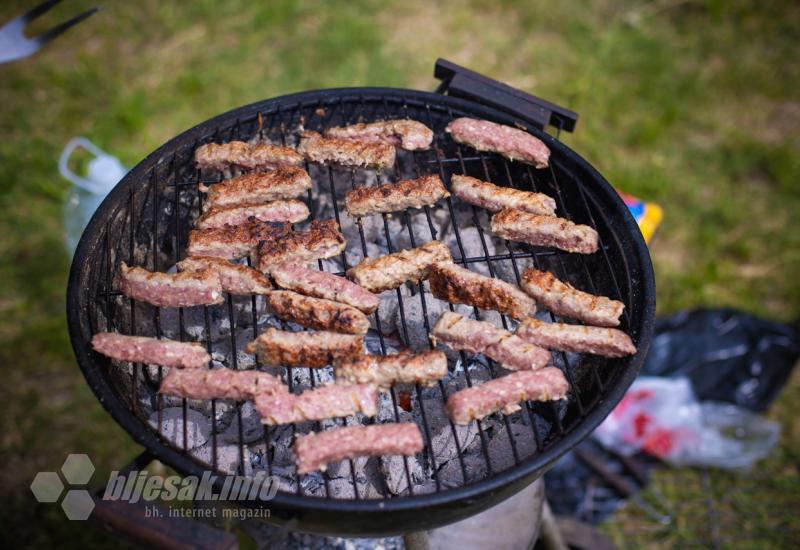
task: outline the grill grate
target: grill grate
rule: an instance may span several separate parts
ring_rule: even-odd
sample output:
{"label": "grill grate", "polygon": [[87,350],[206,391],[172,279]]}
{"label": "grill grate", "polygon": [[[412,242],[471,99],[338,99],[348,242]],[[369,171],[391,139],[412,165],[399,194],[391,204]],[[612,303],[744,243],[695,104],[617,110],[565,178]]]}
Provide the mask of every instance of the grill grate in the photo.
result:
{"label": "grill grate", "polygon": [[[639,344],[642,321],[647,315],[640,305],[645,275],[630,262],[629,226],[607,215],[594,192],[578,175],[579,168],[568,158],[553,154],[549,169],[540,170],[462,148],[445,136],[443,129],[452,118],[474,114],[453,105],[366,91],[290,102],[279,101],[237,118],[221,118],[212,130],[173,148],[169,154],[156,159],[107,216],[99,242],[104,243],[88,263],[88,338],[102,330],[202,342],[215,359],[233,370],[242,367],[241,344],[254,338],[275,320],[266,319],[259,297],[229,297],[221,306],[168,310],[134,302],[114,290],[113,279],[121,261],[159,271],[170,269],[185,253],[189,228],[203,206],[197,183],[218,181],[221,175],[201,173],[192,166],[193,151],[200,143],[251,139],[260,132],[270,140],[294,146],[298,124],[317,131],[329,126],[405,116],[427,123],[436,133],[431,151],[399,152],[395,168],[377,174],[377,184],[436,172],[449,187],[450,175],[461,173],[522,189],[543,192],[556,199],[558,215],[594,227],[600,235],[601,251],[588,257],[497,240],[486,232],[488,213],[449,198],[432,208],[355,220],[339,211],[344,192],[370,180],[367,172],[337,167],[306,166],[315,184],[306,198],[313,219],[323,213],[336,219],[348,236],[348,248],[334,261],[318,261],[319,269],[341,273],[363,257],[374,256],[375,240],[385,243],[385,254],[440,238],[446,238],[457,263],[519,284],[521,272],[529,265],[545,269],[587,291],[620,299],[627,307],[620,326]],[[257,439],[252,435],[252,405],[211,401],[199,418],[194,403],[161,396],[157,391],[164,369],[137,364],[127,371],[95,356],[105,380],[142,423],[154,422],[162,441],[200,465],[221,473],[251,474],[258,469],[280,477],[282,492],[340,500],[379,500],[441,492],[476,484],[543,456],[570,435],[604,402],[632,363],[628,359],[616,360],[554,352],[553,363],[564,371],[573,389],[567,403],[529,403],[511,416],[496,415],[478,422],[476,435],[441,418],[443,404],[454,391],[503,374],[497,363],[476,361],[462,352],[450,365],[451,375],[431,388],[413,387],[410,397],[393,388],[385,405],[389,415],[364,422],[408,420],[401,401],[412,399],[426,445],[422,456],[396,459],[381,457],[345,461],[335,472],[299,479],[287,466],[287,448],[295,434],[361,422],[352,418],[280,427],[259,427]],[[389,292],[394,298],[381,297],[381,308],[396,300],[399,338],[407,343],[420,328],[410,324],[413,309],[419,307],[424,331],[429,332],[442,307],[457,308],[433,298],[425,281]],[[307,368],[286,368],[286,381],[295,393],[331,380],[330,372]],[[396,337],[384,333],[380,311],[372,315],[375,325],[374,352],[387,353],[396,347]],[[513,331],[514,323],[510,318],[472,308],[477,319],[492,320]],[[196,453],[197,434],[207,433],[206,454]],[[454,446],[455,452],[443,453],[442,444]],[[230,457],[231,440],[235,449],[235,460]],[[333,199],[326,211],[326,196]],[[550,314],[549,320],[565,321]]]}

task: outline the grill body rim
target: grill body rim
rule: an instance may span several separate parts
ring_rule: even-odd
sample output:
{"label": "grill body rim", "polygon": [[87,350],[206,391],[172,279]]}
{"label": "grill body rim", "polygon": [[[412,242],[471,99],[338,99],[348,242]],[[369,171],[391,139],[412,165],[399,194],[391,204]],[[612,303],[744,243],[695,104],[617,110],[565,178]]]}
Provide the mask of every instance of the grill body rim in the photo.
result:
{"label": "grill body rim", "polygon": [[[649,253],[638,226],[619,195],[594,167],[555,137],[538,129],[534,121],[509,114],[474,101],[410,89],[378,87],[346,87],[301,92],[264,100],[231,110],[203,122],[169,140],[138,163],[106,197],[87,226],[78,245],[70,271],[66,304],[70,338],[79,365],[87,382],[101,403],[118,424],[158,459],[184,474],[201,476],[206,469],[183,452],[164,443],[152,429],[126,406],[106,379],[84,332],[90,306],[87,261],[100,242],[104,224],[124,202],[135,184],[169,152],[234,118],[249,116],[283,104],[315,103],[350,96],[378,95],[393,99],[419,101],[448,106],[506,124],[520,125],[539,138],[573,170],[583,175],[582,182],[593,184],[592,191],[624,226],[632,242],[633,255],[625,257],[626,262],[636,262],[642,275],[633,292],[641,294],[642,319],[638,326],[637,353],[629,359],[627,368],[613,387],[607,389],[602,400],[568,433],[546,450],[523,460],[518,464],[480,481],[440,492],[383,499],[362,499],[348,500],[279,493],[271,501],[242,501],[236,505],[253,508],[269,508],[273,523],[287,523],[292,529],[326,534],[359,535],[397,534],[444,525],[477,513],[511,496],[545,473],[553,463],[592,432],[618,403],[641,369],[652,339],[655,311],[655,281]],[[214,490],[221,490],[223,481],[218,476]]]}

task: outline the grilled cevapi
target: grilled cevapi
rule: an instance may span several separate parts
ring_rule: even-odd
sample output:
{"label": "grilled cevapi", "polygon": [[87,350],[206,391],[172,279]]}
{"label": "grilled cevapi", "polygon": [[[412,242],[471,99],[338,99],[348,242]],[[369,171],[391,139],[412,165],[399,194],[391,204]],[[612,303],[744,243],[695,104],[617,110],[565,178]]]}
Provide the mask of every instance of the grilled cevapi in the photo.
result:
{"label": "grilled cevapi", "polygon": [[253,400],[257,394],[268,395],[279,393],[288,393],[288,387],[278,378],[267,373],[251,370],[236,370],[225,368],[214,368],[216,369],[171,370],[162,380],[159,391],[163,394],[178,397],[204,400],[212,399]]}
{"label": "grilled cevapi", "polygon": [[334,137],[324,137],[317,132],[307,131],[302,134],[298,150],[307,160],[317,163],[332,163],[351,167],[374,168],[385,168],[393,166],[395,161],[395,148],[391,145],[383,143],[366,142]]}
{"label": "grilled cevapi", "polygon": [[481,419],[500,410],[505,414],[510,414],[520,409],[520,401],[551,401],[565,399],[569,386],[563,373],[558,368],[550,367],[540,370],[515,372],[454,393],[447,399],[446,410],[449,417],[455,424],[465,425],[472,421]]}
{"label": "grilled cevapi", "polygon": [[551,216],[542,216],[511,209],[504,209],[492,217],[491,224],[491,230],[493,234],[508,240],[521,242],[536,246],[553,247],[569,252],[586,254],[595,253],[598,249],[598,234],[594,229],[588,226],[576,224],[563,218]]}
{"label": "grilled cevapi", "polygon": [[546,323],[533,319],[527,319],[517,327],[516,335],[526,341],[548,349],[580,353],[585,353],[609,357],[623,357],[636,353],[636,348],[629,336],[618,329],[556,323]]}
{"label": "grilled cevapi", "polygon": [[614,327],[619,325],[619,319],[624,310],[624,306],[622,302],[580,291],[569,284],[558,279],[549,272],[528,268],[523,272],[521,286],[525,292],[554,314],[565,317],[581,320],[591,325],[603,327]]}
{"label": "grilled cevapi", "polygon": [[263,241],[273,241],[282,237],[291,231],[290,224],[274,223],[268,223],[252,220],[242,225],[208,229],[197,229],[190,231],[188,239],[188,255],[193,256],[214,257],[231,260],[242,258],[251,254],[255,251],[259,243]]}
{"label": "grilled cevapi", "polygon": [[398,455],[412,456],[422,451],[424,445],[422,435],[415,423],[392,423],[363,426],[348,426],[335,428],[324,432],[312,433],[298,437],[293,447],[293,451],[297,458],[297,470],[300,475],[315,471],[324,471],[328,463],[365,456]]}
{"label": "grilled cevapi", "polygon": [[199,271],[210,269],[218,273],[223,290],[231,294],[241,295],[254,294],[269,294],[273,288],[268,278],[262,273],[255,269],[244,265],[231,263],[224,259],[213,257],[190,256],[176,264],[180,271]]}
{"label": "grilled cevapi", "polygon": [[499,363],[508,370],[530,370],[544,367],[550,361],[550,353],[541,347],[528,343],[517,336],[484,321],[471,320],[452,312],[444,312],[434,327],[431,333],[431,339],[434,344],[441,342],[454,349],[483,354]]}
{"label": "grilled cevapi", "polygon": [[316,368],[323,367],[339,359],[345,359],[360,356],[363,352],[363,340],[362,336],[323,331],[311,332],[290,332],[270,328],[247,345],[247,352],[256,354],[262,364],[275,367],[282,366],[300,366]]}
{"label": "grilled cevapi", "polygon": [[305,264],[318,259],[330,258],[344,251],[346,244],[345,237],[339,230],[335,220],[318,221],[313,220],[308,230],[300,231],[285,231],[281,234],[269,239],[263,240],[257,247],[258,267],[263,273],[270,273],[273,266],[287,262]]}
{"label": "grilled cevapi", "polygon": [[421,208],[427,205],[432,205],[439,200],[450,196],[439,177],[435,175],[428,176],[370,187],[361,187],[346,193],[345,206],[348,213],[355,217],[373,214],[400,211],[410,208]]}
{"label": "grilled cevapi", "polygon": [[171,274],[152,272],[136,267],[129,267],[123,262],[120,268],[120,274],[117,280],[117,285],[122,293],[132,299],[161,307],[186,307],[198,305],[211,305],[221,303],[224,299],[223,290],[218,273],[212,269]]}
{"label": "grilled cevapi", "polygon": [[447,359],[444,353],[439,351],[429,351],[420,353],[403,352],[390,355],[367,355],[335,361],[334,368],[337,381],[349,383],[370,383],[385,389],[397,384],[420,384],[426,386],[431,386],[448,374]]}
{"label": "grilled cevapi", "polygon": [[342,138],[370,143],[381,143],[411,151],[429,149],[433,139],[433,133],[427,126],[417,121],[400,119],[394,120],[381,121],[370,123],[360,123],[348,126],[330,128],[325,133],[326,137]]}
{"label": "grilled cevapi", "polygon": [[347,276],[364,288],[371,292],[376,293],[396,288],[408,281],[418,282],[426,278],[434,264],[445,261],[453,261],[449,248],[439,241],[432,241],[422,246],[373,259],[366,258],[356,266],[347,270]]}
{"label": "grilled cevapi", "polygon": [[309,175],[304,169],[297,167],[284,167],[271,172],[261,173],[248,173],[211,185],[200,184],[199,188],[201,192],[205,193],[204,210],[243,205],[263,204],[271,201],[296,198],[308,192],[312,187],[312,181]]}
{"label": "grilled cevapi", "polygon": [[445,129],[453,138],[456,142],[470,146],[479,151],[485,151],[498,153],[511,160],[533,165],[537,168],[543,168],[548,166],[550,151],[542,141],[523,130],[483,120],[467,118],[456,118]]}
{"label": "grilled cevapi", "polygon": [[285,166],[297,166],[303,163],[303,157],[291,148],[265,144],[251,144],[240,141],[233,141],[223,144],[209,143],[198,147],[195,152],[195,163],[198,168],[215,170],[236,169],[261,171],[274,169]]}
{"label": "grilled cevapi", "polygon": [[492,183],[480,180],[472,177],[460,175],[453,175],[451,181],[451,188],[453,195],[464,201],[493,212],[497,212],[505,208],[509,208],[528,212],[534,214],[548,216],[555,216],[556,201],[545,194],[520,190],[509,187],[498,186]]}
{"label": "grilled cevapi", "polygon": [[190,369],[199,369],[208,365],[212,358],[201,344],[138,336],[130,336],[114,333],[96,333],[92,339],[92,346],[95,351],[116,360]]}
{"label": "grilled cevapi", "polygon": [[262,204],[248,205],[236,205],[228,207],[216,207],[206,210],[196,223],[198,229],[216,228],[241,225],[253,220],[264,222],[278,222],[297,223],[306,219],[310,213],[306,204],[298,200],[278,200]]}
{"label": "grilled cevapi", "polygon": [[270,311],[281,319],[294,322],[309,328],[352,334],[366,334],[369,328],[369,322],[364,313],[354,307],[329,300],[311,297],[288,290],[272,291],[267,299]]}
{"label": "grilled cevapi", "polygon": [[299,395],[283,392],[260,394],[256,395],[254,402],[263,424],[276,425],[293,423],[354,415],[359,412],[368,417],[376,416],[379,409],[379,393],[376,385],[366,384],[344,385],[333,384],[307,390]]}
{"label": "grilled cevapi", "polygon": [[274,265],[269,272],[278,286],[310,296],[335,301],[352,306],[367,314],[373,313],[378,308],[378,300],[377,296],[345,278],[329,273],[310,269],[300,265],[288,263]]}
{"label": "grilled cevapi", "polygon": [[522,319],[533,316],[536,311],[535,302],[519,288],[499,279],[485,276],[450,262],[442,262],[434,265],[429,276],[429,282],[432,294],[436,297],[454,304],[465,304],[488,310],[494,310],[518,319]]}

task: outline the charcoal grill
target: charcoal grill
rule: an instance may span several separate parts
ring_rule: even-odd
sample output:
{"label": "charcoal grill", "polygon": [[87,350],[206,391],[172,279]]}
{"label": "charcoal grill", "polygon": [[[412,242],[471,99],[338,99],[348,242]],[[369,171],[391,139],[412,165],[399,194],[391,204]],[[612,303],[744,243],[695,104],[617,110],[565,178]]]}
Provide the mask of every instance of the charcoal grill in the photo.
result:
{"label": "charcoal grill", "polygon": [[[386,88],[346,88],[305,92],[263,101],[230,111],[190,129],[150,154],[119,183],[98,209],[79,243],[70,274],[68,296],[69,329],[78,362],[90,386],[113,418],[156,458],[189,476],[206,472],[251,474],[257,467],[282,478],[282,488],[273,500],[239,502],[244,506],[269,508],[272,522],[287,523],[297,530],[330,534],[360,535],[401,533],[436,527],[476,513],[512,495],[543,474],[554,461],[588,435],[615,406],[638,373],[650,343],[655,304],[654,280],[649,255],[637,226],[623,202],[601,174],[559,140],[561,132],[574,129],[576,114],[440,59],[435,70],[442,83],[436,93]],[[188,232],[202,205],[198,181],[217,182],[221,175],[197,172],[192,163],[193,152],[199,144],[260,137],[292,146],[298,125],[317,131],[333,125],[405,117],[422,121],[435,131],[434,145],[429,151],[399,152],[397,166],[376,176],[379,183],[435,172],[449,185],[451,174],[463,173],[505,185],[543,192],[556,199],[558,214],[599,231],[601,249],[593,255],[578,255],[498,241],[486,232],[487,214],[451,198],[432,208],[355,222],[340,210],[345,190],[375,180],[368,172],[332,167],[308,167],[315,185],[306,199],[314,216],[327,212],[349,229],[348,251],[332,261],[320,262],[320,269],[341,272],[374,249],[369,239],[378,239],[388,252],[440,238],[448,238],[456,263],[515,280],[527,264],[551,271],[582,289],[624,301],[626,307],[621,326],[639,347],[636,355],[621,360],[553,353],[553,364],[564,370],[572,388],[568,401],[554,404],[531,403],[510,417],[496,415],[477,423],[471,438],[440,416],[445,399],[454,391],[503,374],[496,364],[462,355],[450,361],[451,376],[431,389],[393,390],[379,421],[408,420],[403,401],[411,401],[427,447],[422,455],[389,464],[388,457],[347,461],[309,483],[285,466],[292,435],[322,428],[320,423],[260,430],[255,436],[248,430],[247,404],[213,401],[200,412],[209,424],[205,455],[193,448],[188,419],[198,417],[195,402],[169,402],[156,391],[163,369],[142,365],[122,368],[90,350],[91,335],[103,331],[201,341],[225,367],[249,368],[238,349],[266,327],[257,297],[235,297],[218,306],[169,310],[130,301],[116,290],[112,281],[122,262],[164,272],[185,255]],[[523,128],[543,140],[551,150],[550,167],[540,170],[457,145],[443,132],[447,123],[457,116],[477,117]],[[424,331],[432,326],[441,307],[422,283],[396,290],[387,300],[397,301],[397,335],[386,334],[376,313],[375,352],[388,352],[396,338],[411,339],[410,315],[421,307]],[[285,375],[294,392],[324,382],[331,375],[293,367]],[[164,430],[166,410],[179,408],[182,430]],[[331,421],[339,425],[362,422],[352,418]],[[496,317],[504,327],[512,327],[511,319]],[[488,312],[473,311],[478,318],[487,318]],[[554,136],[542,129],[555,127]]]}

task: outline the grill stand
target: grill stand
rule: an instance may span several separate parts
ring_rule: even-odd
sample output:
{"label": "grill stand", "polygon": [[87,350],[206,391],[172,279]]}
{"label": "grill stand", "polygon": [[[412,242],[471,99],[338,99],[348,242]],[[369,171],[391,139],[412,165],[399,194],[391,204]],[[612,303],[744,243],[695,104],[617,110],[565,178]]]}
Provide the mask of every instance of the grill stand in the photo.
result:
{"label": "grill stand", "polygon": [[545,525],[545,521],[553,518],[547,507],[543,480],[541,478],[510,498],[487,510],[459,522],[426,532],[415,533],[404,536],[405,547],[409,550],[435,550],[453,548],[461,550],[481,550],[485,548],[531,548],[539,539],[548,550],[566,550],[566,546],[557,544],[560,534],[555,537],[545,536],[558,531],[554,521],[549,525]]}

